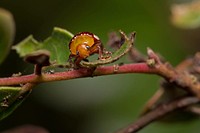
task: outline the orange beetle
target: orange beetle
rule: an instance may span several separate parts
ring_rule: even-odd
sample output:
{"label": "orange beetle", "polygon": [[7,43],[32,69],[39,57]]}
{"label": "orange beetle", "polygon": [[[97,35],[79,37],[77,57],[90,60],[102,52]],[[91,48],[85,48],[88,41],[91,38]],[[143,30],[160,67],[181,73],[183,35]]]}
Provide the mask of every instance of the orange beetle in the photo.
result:
{"label": "orange beetle", "polygon": [[75,58],[74,62],[78,67],[80,64],[81,60],[87,60],[86,58],[93,54],[98,53],[99,55],[99,59],[103,58],[102,57],[103,48],[102,44],[100,40],[97,36],[92,33],[88,32],[82,32],[77,34],[76,34],[71,40],[69,44],[70,53],[72,53],[69,56],[69,61],[72,62],[72,58]]}

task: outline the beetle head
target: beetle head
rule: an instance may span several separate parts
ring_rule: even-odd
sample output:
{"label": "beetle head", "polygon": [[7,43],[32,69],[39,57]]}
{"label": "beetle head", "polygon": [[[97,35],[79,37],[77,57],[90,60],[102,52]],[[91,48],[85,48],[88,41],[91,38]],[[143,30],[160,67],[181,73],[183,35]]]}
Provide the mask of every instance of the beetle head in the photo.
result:
{"label": "beetle head", "polygon": [[76,49],[77,53],[76,52],[77,56],[78,56],[84,59],[88,57],[90,54],[90,49],[89,51],[90,48],[91,47],[86,44],[79,44],[77,47],[77,51]]}

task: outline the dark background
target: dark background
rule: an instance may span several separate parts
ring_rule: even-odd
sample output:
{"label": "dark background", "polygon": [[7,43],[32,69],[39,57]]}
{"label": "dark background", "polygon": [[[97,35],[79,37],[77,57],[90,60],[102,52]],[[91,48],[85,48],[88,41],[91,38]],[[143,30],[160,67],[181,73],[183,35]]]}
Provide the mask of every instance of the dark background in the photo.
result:
{"label": "dark background", "polygon": [[[183,30],[175,28],[170,21],[170,5],[176,1],[158,0],[153,1],[135,0],[103,0],[99,1],[89,0],[70,0],[36,0],[32,1],[24,0],[0,0],[0,6],[8,10],[13,14],[16,24],[16,31],[15,44],[22,40],[32,33],[37,40],[42,40],[48,37],[51,33],[52,29],[56,26],[64,28],[74,33],[82,31],[89,31],[94,33],[99,36],[105,45],[108,38],[107,36],[109,32],[121,29],[127,33],[137,31],[136,47],[141,51],[146,54],[146,47],[150,47],[155,51],[157,51],[170,62],[175,65],[185,58],[193,54],[199,49],[197,33],[198,35],[200,29],[194,30]],[[125,126],[136,119],[144,104],[157,89],[159,85],[159,77],[153,75],[135,74],[125,74],[123,75],[116,75],[100,77],[79,79],[41,84],[35,87],[31,95],[11,116],[0,122],[0,131],[6,130],[20,125],[29,124],[40,126],[45,128],[52,133],[107,133],[112,132],[120,128]],[[184,133],[194,133],[199,131],[200,120],[196,119],[197,120],[172,123],[163,123],[155,122],[140,132],[143,133],[153,133],[157,132],[168,133],[175,133],[179,132]],[[13,50],[7,59],[0,68],[1,76],[9,76],[20,71],[24,74],[31,73],[33,67],[23,62]],[[129,62],[125,56],[121,61]]]}

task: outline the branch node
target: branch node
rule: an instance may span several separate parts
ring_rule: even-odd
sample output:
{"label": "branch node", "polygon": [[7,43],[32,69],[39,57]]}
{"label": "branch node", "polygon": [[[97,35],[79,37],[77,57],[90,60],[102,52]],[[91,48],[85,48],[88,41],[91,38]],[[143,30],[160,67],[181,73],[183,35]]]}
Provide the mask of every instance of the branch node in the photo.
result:
{"label": "branch node", "polygon": [[190,73],[190,77],[191,79],[193,84],[194,84],[198,83],[198,81],[197,77],[191,74]]}
{"label": "branch node", "polygon": [[149,59],[154,59],[156,63],[161,64],[160,58],[159,57],[151,48],[147,47],[147,52]]}
{"label": "branch node", "polygon": [[148,66],[152,68],[155,67],[156,63],[155,59],[148,59],[146,62]]}
{"label": "branch node", "polygon": [[119,69],[119,64],[114,64],[113,67],[114,68],[113,71],[115,73],[117,73]]}

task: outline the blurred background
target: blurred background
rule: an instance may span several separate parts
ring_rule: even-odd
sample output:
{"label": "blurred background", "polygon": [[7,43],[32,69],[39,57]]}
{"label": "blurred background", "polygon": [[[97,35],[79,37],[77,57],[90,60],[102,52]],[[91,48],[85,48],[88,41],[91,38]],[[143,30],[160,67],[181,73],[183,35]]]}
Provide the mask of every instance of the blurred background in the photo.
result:
{"label": "blurred background", "polygon": [[[102,1],[86,0],[83,1],[79,0],[33,0],[35,1],[19,0],[15,1],[11,0],[0,0],[0,7],[7,9],[13,14],[16,24],[16,35],[14,44],[19,42],[32,33],[37,40],[43,40],[48,37],[55,26],[64,28],[70,31],[74,34],[81,31],[89,31],[94,33],[99,36],[105,45],[108,39],[108,33],[114,31],[121,29],[127,33],[137,31],[136,47],[146,55],[146,47],[150,47],[155,51],[159,52],[163,57],[174,65],[178,64],[182,60],[198,51],[200,47],[199,28],[191,29],[184,29],[176,28],[171,22],[171,4],[183,2],[183,0],[176,1],[174,0],[157,0],[153,1],[135,0],[100,0]],[[57,82],[47,83],[41,84],[35,87],[31,95],[11,116],[0,122],[0,132],[22,125],[29,124],[42,127],[53,133],[111,133],[123,127],[137,119],[139,113],[146,102],[153,94],[157,89],[159,85],[159,77],[154,75],[134,74],[126,74],[122,75],[117,75],[88,78]],[[184,133],[195,133],[199,131],[200,120],[196,120],[173,123],[165,123],[155,122],[139,132],[144,133],[153,133],[157,132],[166,133],[175,133],[179,132]],[[9,76],[15,73],[22,72],[22,74],[28,74],[33,72],[33,67],[23,62],[13,50],[11,53],[0,67],[1,76]],[[129,62],[125,56],[120,62]]]}

